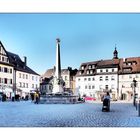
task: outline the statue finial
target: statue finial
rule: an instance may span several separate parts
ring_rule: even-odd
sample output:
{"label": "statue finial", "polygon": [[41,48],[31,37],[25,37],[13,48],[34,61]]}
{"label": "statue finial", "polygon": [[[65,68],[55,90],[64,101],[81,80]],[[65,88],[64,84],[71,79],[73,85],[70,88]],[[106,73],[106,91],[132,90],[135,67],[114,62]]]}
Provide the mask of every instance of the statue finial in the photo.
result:
{"label": "statue finial", "polygon": [[60,39],[58,38],[56,38],[57,43],[60,43]]}

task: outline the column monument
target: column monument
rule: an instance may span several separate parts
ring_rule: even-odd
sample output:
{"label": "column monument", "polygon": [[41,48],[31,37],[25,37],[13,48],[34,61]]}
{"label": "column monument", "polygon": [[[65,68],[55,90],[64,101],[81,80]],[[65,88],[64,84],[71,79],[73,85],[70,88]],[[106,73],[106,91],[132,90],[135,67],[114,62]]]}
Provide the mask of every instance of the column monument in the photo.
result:
{"label": "column monument", "polygon": [[55,72],[53,82],[53,89],[52,93],[55,94],[62,94],[64,91],[64,87],[63,89],[64,82],[61,76],[61,65],[60,50],[60,40],[58,37],[56,40],[56,59]]}

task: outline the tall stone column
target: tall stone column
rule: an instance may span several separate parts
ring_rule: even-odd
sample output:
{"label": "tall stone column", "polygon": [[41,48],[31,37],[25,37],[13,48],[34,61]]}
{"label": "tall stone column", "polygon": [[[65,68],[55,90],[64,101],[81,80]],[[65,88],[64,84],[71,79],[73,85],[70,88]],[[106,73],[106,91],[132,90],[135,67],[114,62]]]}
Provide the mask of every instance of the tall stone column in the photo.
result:
{"label": "tall stone column", "polygon": [[60,39],[57,38],[56,41],[56,61],[55,72],[53,82],[53,91],[52,91],[55,95],[55,93],[59,94],[60,92],[60,94],[64,91],[63,86],[63,81],[61,77],[61,65],[60,50]]}
{"label": "tall stone column", "polygon": [[60,52],[60,40],[58,37],[56,40],[56,63],[55,76],[58,80],[59,79],[61,78],[61,65]]}

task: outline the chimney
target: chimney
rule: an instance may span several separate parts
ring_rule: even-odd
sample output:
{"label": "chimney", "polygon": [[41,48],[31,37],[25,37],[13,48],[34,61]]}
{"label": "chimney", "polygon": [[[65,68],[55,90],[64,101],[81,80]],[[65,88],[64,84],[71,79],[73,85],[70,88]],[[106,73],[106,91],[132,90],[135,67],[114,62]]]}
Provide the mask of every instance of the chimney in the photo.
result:
{"label": "chimney", "polygon": [[28,57],[24,56],[24,61],[26,67],[27,64],[27,58]]}

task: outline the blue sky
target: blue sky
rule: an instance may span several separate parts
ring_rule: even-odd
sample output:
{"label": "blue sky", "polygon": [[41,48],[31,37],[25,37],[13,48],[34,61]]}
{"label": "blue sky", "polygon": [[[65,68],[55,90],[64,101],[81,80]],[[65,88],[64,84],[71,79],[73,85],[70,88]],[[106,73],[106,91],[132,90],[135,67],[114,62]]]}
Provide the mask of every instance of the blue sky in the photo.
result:
{"label": "blue sky", "polygon": [[73,68],[79,68],[80,64],[83,62],[93,61],[103,59],[112,59],[115,46],[117,43],[117,49],[119,53],[120,58],[140,56],[140,14],[104,14],[106,13],[100,14],[81,14],[83,13],[77,14],[37,14],[0,14],[0,39],[4,46],[5,46],[6,50],[18,54],[22,58],[23,56],[27,56],[27,60],[28,66],[40,74],[44,73],[47,69],[52,68],[55,64],[56,42],[56,38],[60,37],[61,41],[61,60],[62,68],[67,68],[69,65]]}

